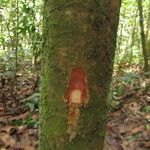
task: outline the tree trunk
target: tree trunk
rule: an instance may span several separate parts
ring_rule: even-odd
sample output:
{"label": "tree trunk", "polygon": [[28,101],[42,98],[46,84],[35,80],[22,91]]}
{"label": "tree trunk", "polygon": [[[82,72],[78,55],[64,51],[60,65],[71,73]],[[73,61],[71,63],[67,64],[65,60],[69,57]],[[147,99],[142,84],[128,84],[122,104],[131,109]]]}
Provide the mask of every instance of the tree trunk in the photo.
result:
{"label": "tree trunk", "polygon": [[143,19],[144,21],[143,14],[142,0],[137,0],[139,12],[139,18],[140,28],[141,32],[140,30],[141,34],[141,39],[142,49],[144,60],[144,71],[149,71],[150,68],[148,67],[150,67],[148,61],[148,56],[146,48],[146,42],[144,30],[144,26]]}
{"label": "tree trunk", "polygon": [[149,12],[148,16],[147,27],[146,40],[146,48],[148,57],[149,65],[150,63],[150,9],[149,7]]}
{"label": "tree trunk", "polygon": [[[113,68],[113,63],[115,53],[117,29],[119,20],[120,0],[95,0],[91,1],[69,0],[68,1],[62,0],[52,1],[54,0],[44,0],[44,12],[43,35],[42,71],[41,81],[42,81],[40,108],[40,125],[39,136],[40,140],[39,149],[42,150],[98,150],[102,150],[105,133],[105,128],[107,116],[107,101]],[[70,87],[79,88],[79,90],[75,89],[76,93],[71,93],[68,98],[69,104],[65,104],[64,99],[66,89],[72,88]],[[74,105],[77,110],[71,112]],[[86,107],[84,107],[86,100],[89,99]],[[72,133],[68,132],[68,128],[71,128]]]}
{"label": "tree trunk", "polygon": [[18,68],[18,53],[19,39],[18,35],[20,34],[18,33],[19,27],[19,2],[20,1],[16,0],[16,26],[15,37],[16,35],[15,40],[15,79],[17,74]]}
{"label": "tree trunk", "polygon": [[130,51],[129,65],[129,68],[131,66],[133,57],[133,47],[135,43],[135,39],[136,27],[137,27],[136,23],[137,23],[136,19],[138,15],[138,8],[135,13],[135,17],[133,27],[131,39],[130,49],[131,53]]}

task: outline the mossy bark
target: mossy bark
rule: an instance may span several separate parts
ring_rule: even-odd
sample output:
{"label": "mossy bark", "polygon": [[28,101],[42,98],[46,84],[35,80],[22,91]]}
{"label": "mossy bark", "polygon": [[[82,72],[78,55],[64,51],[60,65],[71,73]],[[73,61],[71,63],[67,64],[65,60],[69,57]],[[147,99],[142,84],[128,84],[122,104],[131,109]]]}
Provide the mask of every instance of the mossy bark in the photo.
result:
{"label": "mossy bark", "polygon": [[[149,62],[148,62],[150,65],[150,9],[149,7],[149,12],[148,16],[147,27],[146,40],[146,47],[147,53],[148,57],[147,55],[148,59]],[[149,65],[149,67],[150,67],[150,66]],[[150,71],[150,68],[149,69]]]}
{"label": "mossy bark", "polygon": [[145,72],[149,71],[150,68],[148,58],[148,52],[146,48],[146,38],[144,30],[143,11],[142,0],[137,0],[139,12],[139,21],[140,27],[141,41],[142,50],[143,54],[144,62],[144,70]]}
{"label": "mossy bark", "polygon": [[[107,114],[107,101],[113,68],[113,63],[115,51],[117,29],[119,17],[120,1],[118,0],[52,0],[44,0],[44,12],[43,35],[42,74],[41,79],[42,83],[41,88],[41,92],[42,98],[40,102],[40,122],[39,137],[40,141],[39,148],[41,150],[90,150],[92,149],[97,150],[102,150],[105,133],[105,129]],[[80,108],[80,113],[77,130],[77,135],[70,143],[67,133],[66,135],[67,127],[67,109],[64,103],[64,95],[67,85],[68,77],[71,69],[76,67],[82,67],[86,71],[90,97],[89,100],[88,107]]]}

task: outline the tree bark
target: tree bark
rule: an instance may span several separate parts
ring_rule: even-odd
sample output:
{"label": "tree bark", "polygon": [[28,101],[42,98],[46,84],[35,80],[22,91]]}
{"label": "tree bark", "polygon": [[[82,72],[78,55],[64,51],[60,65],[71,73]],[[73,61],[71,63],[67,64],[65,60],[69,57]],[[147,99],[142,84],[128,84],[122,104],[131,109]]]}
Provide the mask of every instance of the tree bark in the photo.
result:
{"label": "tree bark", "polygon": [[144,71],[149,71],[150,67],[148,61],[148,56],[146,48],[146,40],[144,30],[144,26],[143,19],[144,21],[143,14],[142,0],[137,0],[139,12],[139,17],[140,29],[141,39],[142,49],[144,60]]}
{"label": "tree bark", "polygon": [[[102,150],[105,133],[105,128],[107,116],[107,99],[109,91],[113,67],[116,44],[117,29],[119,20],[120,0],[95,0],[91,1],[79,0],[56,0],[58,1],[50,0],[44,0],[44,12],[43,35],[42,71],[41,82],[42,80],[41,89],[40,114],[40,122],[39,137],[40,141],[39,148],[41,150],[90,150],[92,149],[97,150]],[[89,93],[89,101],[86,107],[82,106],[79,107],[79,116],[76,127],[76,136],[70,142],[70,135],[67,134],[68,122],[67,120],[69,111],[64,102],[64,95],[67,88],[68,80],[70,73],[74,68],[81,68],[84,70],[87,77],[87,81]]]}
{"label": "tree bark", "polygon": [[20,1],[16,0],[15,4],[16,2],[16,27],[15,31],[16,29],[15,34],[15,80],[16,78],[16,77],[18,69],[18,53],[19,39],[19,32],[18,34],[19,26],[19,2]]}
{"label": "tree bark", "polygon": [[148,16],[147,27],[146,40],[146,48],[148,57],[149,65],[150,63],[150,9],[149,7],[149,12]]}
{"label": "tree bark", "polygon": [[137,24],[135,23],[137,23],[136,19],[138,15],[138,8],[135,13],[135,17],[133,27],[131,39],[130,49],[131,51],[129,61],[129,66],[131,66],[133,57],[133,47],[135,43],[135,36]]}

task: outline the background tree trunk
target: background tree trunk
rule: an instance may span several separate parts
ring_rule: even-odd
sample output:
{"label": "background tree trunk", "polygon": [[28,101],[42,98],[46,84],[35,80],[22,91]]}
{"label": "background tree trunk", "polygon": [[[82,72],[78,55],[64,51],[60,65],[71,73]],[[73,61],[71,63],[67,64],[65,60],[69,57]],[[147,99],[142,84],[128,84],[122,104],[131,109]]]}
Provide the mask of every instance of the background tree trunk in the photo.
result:
{"label": "background tree trunk", "polygon": [[146,40],[144,30],[144,26],[143,19],[144,21],[143,17],[143,13],[142,0],[137,0],[139,12],[139,19],[141,34],[141,39],[142,49],[144,60],[144,69],[145,71],[149,71],[150,68],[148,67],[150,67],[148,61],[148,56],[146,48]]}
{"label": "background tree trunk", "polygon": [[[113,68],[113,62],[115,53],[117,29],[119,20],[120,0],[99,0],[89,1],[71,0],[67,1],[63,0],[59,0],[55,1],[51,0],[44,0],[44,12],[43,35],[42,76],[41,78],[42,82],[42,86],[41,90],[42,98],[40,102],[40,131],[39,135],[40,139],[39,150],[90,150],[102,150],[105,133],[105,129],[107,112],[107,101]],[[69,143],[69,137],[66,132],[67,130],[67,120],[68,112],[64,102],[64,94],[66,90],[69,76],[71,69],[81,67],[86,71],[89,93],[89,101],[87,107],[79,107],[80,111],[77,129],[77,136]]]}
{"label": "background tree trunk", "polygon": [[146,39],[146,50],[147,50],[149,65],[150,63],[150,9],[149,7],[149,12],[148,17],[147,26]]}
{"label": "background tree trunk", "polygon": [[18,51],[19,37],[18,38],[19,34],[18,32],[19,28],[19,4],[18,0],[16,0],[15,4],[16,2],[16,25],[15,38],[15,77],[17,75],[18,65]]}
{"label": "background tree trunk", "polygon": [[131,39],[130,49],[131,51],[129,61],[129,66],[131,66],[133,57],[133,47],[135,43],[135,36],[137,24],[135,23],[137,23],[136,20],[136,19],[138,15],[138,8],[135,13],[135,17],[133,27]]}

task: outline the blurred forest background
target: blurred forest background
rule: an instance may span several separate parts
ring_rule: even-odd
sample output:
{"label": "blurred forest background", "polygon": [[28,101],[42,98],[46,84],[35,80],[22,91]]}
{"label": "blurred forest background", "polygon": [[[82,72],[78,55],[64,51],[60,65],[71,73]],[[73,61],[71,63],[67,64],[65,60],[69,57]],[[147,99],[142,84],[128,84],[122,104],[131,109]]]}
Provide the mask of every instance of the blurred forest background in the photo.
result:
{"label": "blurred forest background", "polygon": [[[38,103],[40,96],[39,88],[40,80],[40,71],[41,65],[40,56],[42,52],[41,46],[42,44],[42,0],[1,0],[0,9],[0,89],[0,149],[15,150],[25,149],[26,150],[33,150],[38,148],[38,126],[39,122],[38,109]],[[108,103],[110,110],[108,116],[107,132],[105,142],[105,150],[145,150],[150,148],[150,0],[123,0],[121,8],[120,21],[118,31],[117,46],[115,60],[114,71],[110,95]]]}

